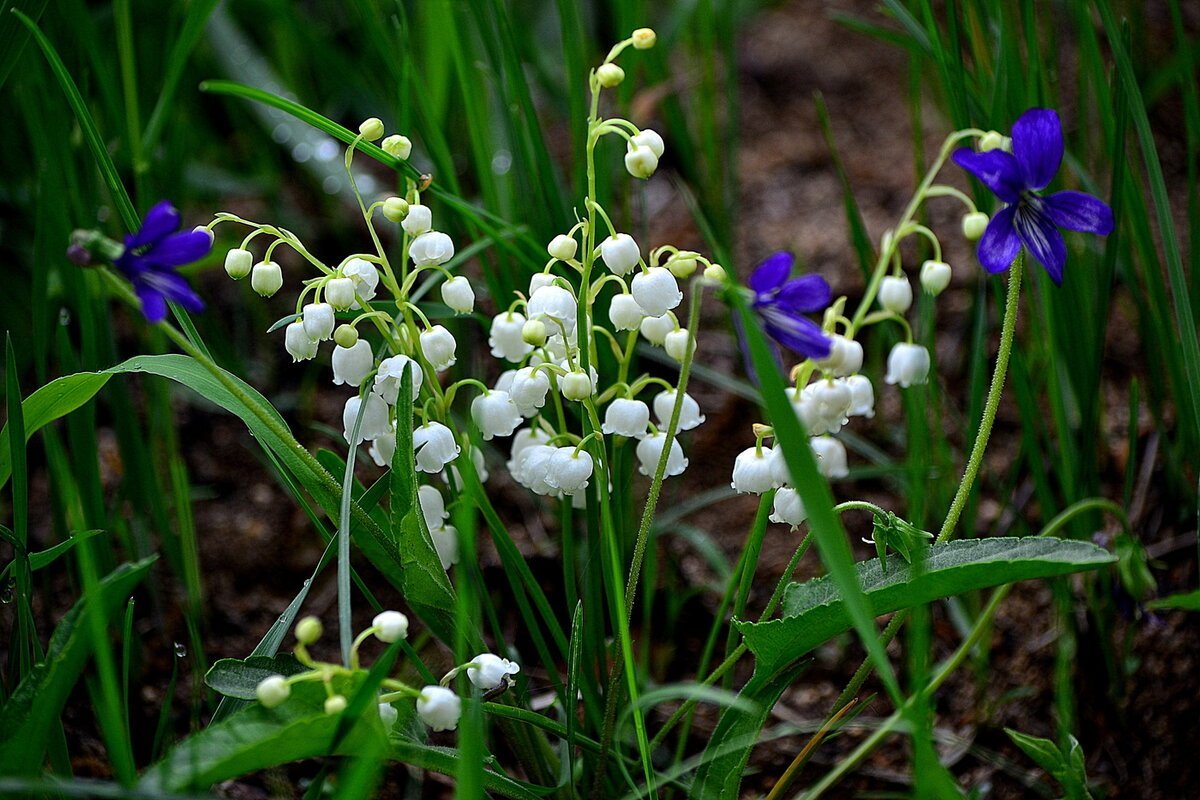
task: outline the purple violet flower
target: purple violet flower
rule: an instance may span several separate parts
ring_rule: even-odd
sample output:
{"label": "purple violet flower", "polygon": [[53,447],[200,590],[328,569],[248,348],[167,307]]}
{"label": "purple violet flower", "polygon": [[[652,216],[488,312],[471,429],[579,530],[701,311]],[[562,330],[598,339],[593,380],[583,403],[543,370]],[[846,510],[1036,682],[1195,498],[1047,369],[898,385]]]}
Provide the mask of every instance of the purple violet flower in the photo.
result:
{"label": "purple violet flower", "polygon": [[188,284],[186,280],[175,271],[178,267],[197,261],[211,250],[213,239],[211,233],[201,230],[178,233],[182,221],[179,213],[170,202],[164,200],[155,205],[147,214],[138,232],[125,236],[125,250],[113,263],[123,275],[130,280],[141,302],[143,316],[151,323],[157,323],[165,318],[168,302],[174,302],[193,313],[203,311],[204,303]]}
{"label": "purple violet flower", "polygon": [[765,330],[772,339],[806,358],[819,359],[830,356],[833,341],[817,324],[802,315],[823,310],[830,302],[831,290],[825,279],[818,275],[807,275],[789,280],[795,259],[789,252],[777,252],[766,258],[749,276],[749,285],[755,294],[752,306],[763,322]]}
{"label": "purple violet flower", "polygon": [[1043,197],[1037,193],[1049,184],[1059,169],[1064,150],[1061,122],[1057,112],[1051,109],[1034,108],[1027,111],[1014,123],[1011,136],[1013,153],[997,149],[981,153],[964,147],[953,154],[953,161],[977,178],[1007,205],[992,217],[978,246],[978,257],[984,268],[993,274],[1007,270],[1023,245],[1043,265],[1054,282],[1061,286],[1067,253],[1059,228],[1106,235],[1113,230],[1113,215],[1109,206],[1094,196],[1077,191],[1062,191]]}

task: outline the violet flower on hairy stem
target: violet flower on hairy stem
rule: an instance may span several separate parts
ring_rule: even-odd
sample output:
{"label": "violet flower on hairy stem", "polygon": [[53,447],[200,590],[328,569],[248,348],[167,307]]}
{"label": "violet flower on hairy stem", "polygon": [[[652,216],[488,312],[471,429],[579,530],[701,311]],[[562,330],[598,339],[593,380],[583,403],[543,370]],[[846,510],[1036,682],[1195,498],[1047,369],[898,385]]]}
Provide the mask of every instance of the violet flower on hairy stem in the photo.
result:
{"label": "violet flower on hairy stem", "polygon": [[141,303],[141,310],[148,322],[157,323],[165,319],[168,302],[176,302],[191,313],[203,311],[204,303],[183,277],[175,271],[178,267],[197,261],[211,250],[213,239],[212,234],[202,229],[179,233],[182,222],[180,214],[169,201],[161,201],[148,211],[140,230],[126,236],[124,250],[114,261],[114,266],[132,283]]}
{"label": "violet flower on hairy stem", "polygon": [[1051,182],[1060,167],[1064,150],[1061,122],[1057,112],[1051,109],[1034,108],[1025,112],[1014,124],[1012,130],[1012,152],[996,149],[980,153],[964,147],[953,154],[954,162],[977,178],[1007,205],[992,217],[978,246],[978,257],[983,267],[993,274],[1007,270],[1023,245],[1042,264],[1053,281],[1061,286],[1067,254],[1060,228],[1104,235],[1113,230],[1113,214],[1108,205],[1092,195],[1075,191],[1063,191],[1045,196],[1037,194]]}
{"label": "violet flower on hairy stem", "polygon": [[805,358],[819,359],[828,357],[832,347],[832,340],[819,325],[803,315],[823,311],[831,300],[831,290],[825,279],[817,275],[807,275],[796,278],[790,278],[795,259],[789,252],[778,252],[766,258],[750,275],[748,283],[754,294],[752,307],[761,319],[766,333],[775,341]]}

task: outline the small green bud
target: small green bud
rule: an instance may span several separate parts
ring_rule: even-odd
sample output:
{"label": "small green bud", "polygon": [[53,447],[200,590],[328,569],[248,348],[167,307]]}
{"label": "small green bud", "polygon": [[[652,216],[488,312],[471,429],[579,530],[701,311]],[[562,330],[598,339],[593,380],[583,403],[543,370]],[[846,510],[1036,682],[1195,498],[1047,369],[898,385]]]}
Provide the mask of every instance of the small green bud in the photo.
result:
{"label": "small green bud", "polygon": [[982,212],[973,212],[965,215],[962,219],[962,231],[965,238],[971,241],[978,241],[985,233],[989,220],[988,215]]}
{"label": "small green bud", "polygon": [[704,274],[705,279],[713,282],[724,284],[727,280],[727,274],[724,268],[719,264],[712,264],[705,269]]}
{"label": "small green bud", "polygon": [[642,50],[652,48],[656,42],[656,34],[654,30],[650,28],[639,28],[632,33],[632,43],[635,49]]}
{"label": "small green bud", "polygon": [[390,155],[403,160],[407,160],[411,154],[412,146],[412,142],[408,137],[398,134],[393,134],[384,138],[381,144],[382,149]]}
{"label": "small green bud", "polygon": [[360,134],[368,141],[374,141],[380,138],[384,133],[384,126],[382,121],[376,117],[372,117],[365,120],[360,124],[359,129]]}
{"label": "small green bud", "polygon": [[547,340],[547,329],[545,324],[541,321],[536,319],[525,322],[522,328],[522,338],[524,342],[535,347],[543,346]]}
{"label": "small green bud", "polygon": [[310,645],[319,640],[323,632],[323,628],[322,624],[318,618],[314,616],[306,616],[299,621],[295,628],[295,635],[298,642],[303,645]]}
{"label": "small green bud", "polygon": [[385,218],[394,223],[400,223],[407,216],[409,209],[409,204],[404,198],[392,196],[386,199],[383,204],[382,211]]}
{"label": "small green bud", "polygon": [[333,339],[338,346],[346,348],[352,347],[359,341],[359,335],[355,327],[347,323],[343,323],[337,327],[333,335]]}
{"label": "small green bud", "polygon": [[698,268],[697,253],[690,251],[680,251],[669,258],[665,266],[676,278],[683,279],[690,277]]}
{"label": "small green bud", "polygon": [[560,378],[561,392],[566,399],[574,401],[581,401],[591,396],[593,389],[592,382],[588,374],[581,371],[574,371],[568,373]]}
{"label": "small green bud", "polygon": [[1000,150],[1011,152],[1012,144],[1011,139],[993,130],[988,132],[978,140],[978,148],[980,152],[987,152],[993,150]]}
{"label": "small green bud", "polygon": [[613,88],[619,85],[623,82],[625,76],[624,69],[613,63],[605,63],[598,67],[596,71],[597,80],[602,87],[607,88]]}
{"label": "small green bud", "polygon": [[231,250],[227,253],[224,265],[227,273],[233,280],[241,280],[250,274],[253,264],[253,254],[248,250],[237,248]]}
{"label": "small green bud", "polygon": [[327,698],[324,704],[324,710],[326,714],[333,715],[342,713],[347,706],[347,699],[342,695],[334,695]]}

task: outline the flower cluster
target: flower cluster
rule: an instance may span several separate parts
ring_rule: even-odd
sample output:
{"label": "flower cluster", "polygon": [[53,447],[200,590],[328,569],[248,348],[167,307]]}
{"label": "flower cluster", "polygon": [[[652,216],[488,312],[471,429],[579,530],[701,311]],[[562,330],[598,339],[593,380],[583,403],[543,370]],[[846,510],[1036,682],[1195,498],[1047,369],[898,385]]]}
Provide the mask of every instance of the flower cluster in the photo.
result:
{"label": "flower cluster", "polygon": [[[371,626],[356,637],[350,650],[350,662],[347,666],[317,661],[309,655],[307,648],[319,640],[324,628],[316,617],[304,617],[295,626],[296,646],[293,654],[305,669],[293,675],[272,674],[257,683],[255,694],[260,703],[267,708],[274,708],[287,700],[295,684],[313,681],[320,681],[327,691],[323,710],[328,714],[341,714],[348,707],[348,699],[335,689],[335,679],[352,675],[359,670],[358,648],[371,636],[388,645],[408,638],[409,621],[402,612],[384,610],[374,618]],[[413,699],[418,717],[434,731],[455,730],[461,717],[462,699],[447,686],[457,674],[464,671],[473,685],[489,696],[503,692],[520,669],[518,664],[490,653],[484,653],[450,671],[439,684],[415,688],[393,678],[383,678],[377,704],[378,712],[386,730],[390,730],[398,719],[398,712],[393,703]]]}

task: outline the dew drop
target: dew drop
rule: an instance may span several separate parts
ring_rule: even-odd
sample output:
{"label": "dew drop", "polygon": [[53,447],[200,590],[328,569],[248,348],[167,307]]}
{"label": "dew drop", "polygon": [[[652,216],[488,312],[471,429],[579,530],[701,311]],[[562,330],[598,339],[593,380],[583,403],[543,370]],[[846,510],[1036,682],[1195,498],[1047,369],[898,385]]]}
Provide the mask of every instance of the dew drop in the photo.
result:
{"label": "dew drop", "polygon": [[15,578],[9,578],[0,589],[0,603],[7,604],[11,604],[15,597]]}
{"label": "dew drop", "polygon": [[174,653],[177,658],[185,658],[188,652],[186,646],[179,642],[175,642],[174,647]]}

